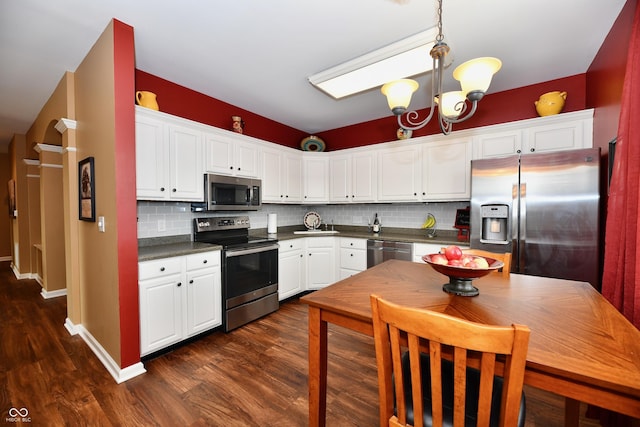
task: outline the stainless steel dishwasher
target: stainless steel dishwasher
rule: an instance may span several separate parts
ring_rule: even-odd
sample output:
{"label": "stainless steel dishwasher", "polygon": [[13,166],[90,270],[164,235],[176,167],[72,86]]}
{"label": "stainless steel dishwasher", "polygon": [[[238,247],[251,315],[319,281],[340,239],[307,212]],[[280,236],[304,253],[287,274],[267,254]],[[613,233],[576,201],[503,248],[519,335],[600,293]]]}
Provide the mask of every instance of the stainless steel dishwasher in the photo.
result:
{"label": "stainless steel dishwasher", "polygon": [[390,241],[385,240],[367,239],[367,269],[390,259],[395,259],[412,261],[413,253],[413,243]]}

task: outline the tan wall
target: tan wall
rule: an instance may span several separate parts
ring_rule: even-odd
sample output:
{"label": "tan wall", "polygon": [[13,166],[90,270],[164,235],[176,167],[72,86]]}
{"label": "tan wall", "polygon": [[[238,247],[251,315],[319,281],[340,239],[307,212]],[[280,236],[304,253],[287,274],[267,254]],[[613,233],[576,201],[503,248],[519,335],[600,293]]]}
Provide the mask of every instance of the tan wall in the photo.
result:
{"label": "tan wall", "polygon": [[11,259],[11,248],[12,244],[11,235],[11,224],[12,222],[9,215],[9,194],[7,185],[11,177],[11,166],[9,154],[8,152],[4,153],[0,152],[0,260],[5,259]]}
{"label": "tan wall", "polygon": [[16,197],[17,217],[13,220],[12,229],[13,246],[12,249],[12,264],[15,272],[21,277],[28,276],[32,273],[31,266],[31,254],[32,246],[30,238],[29,199],[29,188],[27,176],[27,164],[23,161],[26,157],[26,139],[24,135],[14,135],[10,143],[9,151],[12,170],[12,176],[15,182],[16,190]]}
{"label": "tan wall", "polygon": [[95,182],[96,216],[105,216],[106,233],[99,233],[96,222],[81,222],[78,229],[79,239],[79,261],[80,269],[82,324],[100,343],[116,362],[120,364],[120,335],[117,230],[115,176],[115,115],[113,49],[113,22],[109,25],[75,72],[75,99],[77,127],[76,136],[78,162],[90,156],[95,158]]}

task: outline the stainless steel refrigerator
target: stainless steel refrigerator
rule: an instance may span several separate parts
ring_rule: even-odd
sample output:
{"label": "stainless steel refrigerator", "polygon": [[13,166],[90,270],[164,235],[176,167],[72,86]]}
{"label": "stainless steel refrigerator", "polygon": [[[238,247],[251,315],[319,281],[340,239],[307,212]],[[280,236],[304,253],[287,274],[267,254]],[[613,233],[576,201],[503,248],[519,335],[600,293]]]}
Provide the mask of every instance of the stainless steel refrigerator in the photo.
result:
{"label": "stainless steel refrigerator", "polygon": [[600,274],[599,247],[600,175],[600,149],[583,149],[550,153],[520,155],[501,158],[476,160],[472,161],[470,240],[470,247],[495,252],[512,252],[512,273],[586,281],[599,288]]}

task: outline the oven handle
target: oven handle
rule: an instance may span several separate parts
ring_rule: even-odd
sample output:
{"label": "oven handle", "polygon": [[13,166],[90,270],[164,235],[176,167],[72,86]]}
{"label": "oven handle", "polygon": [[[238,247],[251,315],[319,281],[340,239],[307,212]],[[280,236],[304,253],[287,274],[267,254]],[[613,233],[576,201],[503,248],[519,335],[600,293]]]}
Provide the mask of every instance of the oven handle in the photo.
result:
{"label": "oven handle", "polygon": [[225,255],[227,258],[232,257],[263,252],[272,250],[276,250],[280,247],[277,243],[272,245],[262,246],[246,249],[233,250],[229,250],[225,251]]}

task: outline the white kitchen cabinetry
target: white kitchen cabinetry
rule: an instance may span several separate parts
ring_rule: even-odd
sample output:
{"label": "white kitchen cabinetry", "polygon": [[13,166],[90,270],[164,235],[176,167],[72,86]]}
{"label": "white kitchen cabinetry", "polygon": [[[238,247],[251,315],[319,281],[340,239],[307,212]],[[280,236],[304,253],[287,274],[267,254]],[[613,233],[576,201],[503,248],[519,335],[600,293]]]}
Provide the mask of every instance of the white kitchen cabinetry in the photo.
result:
{"label": "white kitchen cabinetry", "polygon": [[[474,159],[492,158],[520,154],[537,153],[589,148],[593,147],[593,110],[588,110],[580,111],[492,126],[477,130],[474,138]],[[482,129],[482,134],[477,133]]]}
{"label": "white kitchen cabinetry", "polygon": [[323,153],[303,153],[303,178],[304,188],[303,203],[329,203],[329,158]]}
{"label": "white kitchen cabinetry", "polygon": [[298,294],[304,290],[306,281],[304,250],[304,238],[298,239],[286,240],[279,242],[279,257],[278,274],[279,272],[278,285],[279,301],[280,301]]}
{"label": "white kitchen cabinetry", "polygon": [[262,202],[288,203],[300,203],[302,200],[302,156],[300,152],[286,148],[281,149],[276,148],[272,149],[264,149],[262,153]]}
{"label": "white kitchen cabinetry", "polygon": [[370,202],[374,202],[377,197],[377,181],[376,176],[377,170],[376,155],[374,151],[370,149],[366,151],[362,150],[352,151],[348,153],[340,152],[338,155],[330,154],[330,181],[329,196],[330,202],[343,203],[355,202],[359,203]]}
{"label": "white kitchen cabinetry", "polygon": [[341,237],[340,240],[340,252],[339,279],[342,280],[367,269],[366,239]]}
{"label": "white kitchen cabinetry", "polygon": [[422,144],[423,173],[422,178],[422,201],[439,201],[470,200],[472,144],[471,138],[466,138],[450,139],[428,142]]}
{"label": "white kitchen cabinetry", "polygon": [[446,247],[454,244],[464,250],[470,246],[466,243],[460,243],[438,244],[413,243],[413,262],[422,263],[426,263],[422,260],[422,256],[426,255],[431,254],[439,253],[443,247]]}
{"label": "white kitchen cabinetry", "polygon": [[313,289],[319,289],[330,285],[336,282],[336,239],[333,237],[314,237],[305,239],[306,251],[306,271],[307,275],[306,288],[310,290]]}
{"label": "white kitchen cabinetry", "polygon": [[170,116],[166,114],[143,108],[136,107],[136,177],[137,199],[145,200],[204,201],[202,150],[202,129],[195,123]]}
{"label": "white kitchen cabinetry", "polygon": [[189,337],[222,324],[220,251],[212,251],[191,255],[139,262],[139,290],[141,355],[145,355],[169,346]]}
{"label": "white kitchen cabinetry", "polygon": [[234,176],[254,178],[259,176],[258,166],[259,150],[255,143],[247,142],[241,140],[242,136],[228,135],[224,135],[221,133],[207,132],[204,135],[205,159],[205,172],[221,174]]}
{"label": "white kitchen cabinetry", "polygon": [[390,202],[415,201],[419,200],[422,186],[421,177],[422,173],[421,150],[419,145],[411,144],[413,145],[392,145],[391,147],[377,150],[378,156],[377,162],[378,166],[378,181],[377,185],[378,191],[377,200],[383,202]]}

